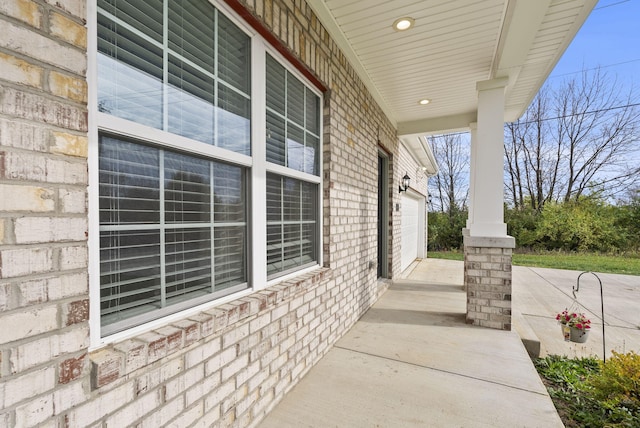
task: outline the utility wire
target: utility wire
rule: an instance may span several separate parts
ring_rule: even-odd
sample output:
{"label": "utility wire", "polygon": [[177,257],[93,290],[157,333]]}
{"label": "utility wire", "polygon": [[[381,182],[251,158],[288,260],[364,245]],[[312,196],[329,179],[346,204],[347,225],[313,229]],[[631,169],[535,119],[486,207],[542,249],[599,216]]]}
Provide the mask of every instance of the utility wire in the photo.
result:
{"label": "utility wire", "polygon": [[[633,62],[640,61],[640,58],[630,60],[611,64],[607,64],[600,66],[588,69],[584,69],[579,71],[569,72],[557,75],[549,76],[547,80],[569,75],[580,73],[585,71],[589,71],[594,70],[601,68],[605,68],[628,64]],[[594,8],[593,11],[599,10],[615,6],[619,6],[632,0],[622,0],[614,3],[609,4],[600,6]]]}
{"label": "utility wire", "polygon": [[629,0],[622,0],[615,3],[613,3],[606,5],[600,6],[593,9],[594,11],[610,7],[619,5],[631,1]]}
{"label": "utility wire", "polygon": [[519,125],[522,124],[527,124],[563,119],[580,115],[594,114],[599,113],[606,112],[619,109],[627,108],[640,106],[640,103],[635,103],[618,106],[610,107],[603,109],[594,110],[583,112],[571,114],[564,115],[555,117],[538,119],[534,120],[518,122],[519,121],[510,122]]}
{"label": "utility wire", "polygon": [[[527,121],[520,121],[508,122],[518,125],[523,125],[554,120],[558,120],[580,115],[594,114],[599,113],[606,112],[619,109],[627,108],[636,107],[640,106],[640,103],[633,103],[619,106],[615,106],[604,109],[593,110],[584,112],[565,115],[547,118],[545,118]],[[460,132],[451,133],[443,134],[436,134],[427,136],[427,138],[437,138],[445,136],[450,136],[467,135],[469,134],[468,130],[467,132],[462,131]]]}
{"label": "utility wire", "polygon": [[582,73],[586,71],[591,71],[606,68],[618,66],[628,64],[635,62],[640,61],[640,58],[637,58],[626,61],[615,63],[603,65],[599,65],[588,69],[584,69],[577,71],[571,72],[550,76],[547,80],[556,78],[575,74]]}

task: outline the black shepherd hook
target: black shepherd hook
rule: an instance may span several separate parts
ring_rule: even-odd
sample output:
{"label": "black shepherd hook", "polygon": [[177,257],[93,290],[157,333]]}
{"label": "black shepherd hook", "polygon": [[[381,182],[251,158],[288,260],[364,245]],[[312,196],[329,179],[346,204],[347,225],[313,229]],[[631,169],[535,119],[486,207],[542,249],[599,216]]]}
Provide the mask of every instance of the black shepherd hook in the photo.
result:
{"label": "black shepherd hook", "polygon": [[606,362],[605,332],[604,308],[603,297],[603,290],[602,283],[599,277],[594,272],[586,271],[579,274],[577,278],[576,286],[572,287],[572,293],[575,300],[577,301],[576,294],[579,290],[581,276],[588,273],[596,277],[599,283],[600,288],[601,304],[602,333],[603,351],[603,361]]}

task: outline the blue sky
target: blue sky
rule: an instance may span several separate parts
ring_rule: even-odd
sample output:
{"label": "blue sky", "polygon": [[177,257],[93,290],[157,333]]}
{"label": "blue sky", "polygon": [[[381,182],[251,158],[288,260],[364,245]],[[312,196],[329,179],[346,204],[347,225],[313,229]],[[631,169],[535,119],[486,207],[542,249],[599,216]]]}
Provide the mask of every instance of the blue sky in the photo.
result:
{"label": "blue sky", "polygon": [[578,75],[583,68],[589,69],[599,67],[611,77],[626,85],[633,85],[640,93],[640,0],[600,0],[550,75],[548,82],[554,84],[574,75]]}

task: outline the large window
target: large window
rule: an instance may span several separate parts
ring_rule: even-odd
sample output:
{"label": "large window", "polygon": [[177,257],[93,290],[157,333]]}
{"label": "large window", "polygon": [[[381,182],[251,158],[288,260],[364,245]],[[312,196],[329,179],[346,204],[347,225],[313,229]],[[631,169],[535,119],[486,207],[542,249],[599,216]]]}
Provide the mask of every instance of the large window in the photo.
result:
{"label": "large window", "polygon": [[[265,44],[207,0],[98,0],[96,69],[97,83],[96,111],[98,131],[95,182],[100,189],[92,212],[99,213],[99,281],[92,280],[93,297],[99,296],[99,325],[103,337],[233,293],[267,286],[268,280],[319,264],[320,251],[320,96],[270,53]],[[266,74],[258,76],[254,70],[265,70]]]}
{"label": "large window", "polygon": [[318,184],[304,175],[319,176],[320,121],[319,108],[319,97],[288,71],[272,57],[267,55],[266,68],[266,157],[268,162],[283,166],[290,170],[302,173],[299,179],[271,173],[267,174],[267,252],[268,276],[273,277],[317,261],[318,209]]}

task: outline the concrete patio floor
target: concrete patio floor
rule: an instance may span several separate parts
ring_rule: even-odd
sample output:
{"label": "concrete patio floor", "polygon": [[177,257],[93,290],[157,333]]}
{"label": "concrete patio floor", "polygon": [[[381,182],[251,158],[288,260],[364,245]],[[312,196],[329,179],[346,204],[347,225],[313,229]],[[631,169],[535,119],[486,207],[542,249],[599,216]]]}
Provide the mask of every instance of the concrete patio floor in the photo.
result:
{"label": "concrete patio floor", "polygon": [[[397,280],[381,298],[276,407],[257,427],[264,428],[313,427],[563,427],[562,423],[545,389],[517,332],[500,331],[471,326],[465,324],[466,296],[463,285],[462,262],[426,259],[415,265],[406,278]],[[521,318],[539,318],[536,314],[524,311]],[[543,305],[536,309],[540,314],[547,313]],[[560,330],[556,325],[554,331],[560,336]]]}

